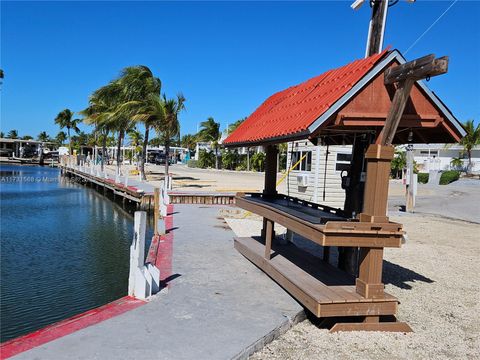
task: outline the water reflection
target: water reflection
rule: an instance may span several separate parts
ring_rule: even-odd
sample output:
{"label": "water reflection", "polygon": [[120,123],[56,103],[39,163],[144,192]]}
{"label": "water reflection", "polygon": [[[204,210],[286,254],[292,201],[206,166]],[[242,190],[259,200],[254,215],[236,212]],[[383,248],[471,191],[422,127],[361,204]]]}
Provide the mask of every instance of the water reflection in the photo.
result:
{"label": "water reflection", "polygon": [[94,189],[67,180],[60,176],[57,169],[40,167],[0,165],[0,199],[1,265],[1,342],[27,333],[52,323],[104,304],[126,295],[128,284],[129,247],[133,233],[133,215]]}

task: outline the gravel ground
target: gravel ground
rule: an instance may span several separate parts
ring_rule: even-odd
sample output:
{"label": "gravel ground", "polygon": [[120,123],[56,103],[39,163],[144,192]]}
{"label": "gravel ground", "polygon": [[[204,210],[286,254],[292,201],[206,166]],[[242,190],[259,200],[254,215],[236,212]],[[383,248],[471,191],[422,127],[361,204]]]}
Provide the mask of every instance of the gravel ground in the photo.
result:
{"label": "gravel ground", "polygon": [[[430,359],[480,359],[480,325],[479,321],[480,307],[480,263],[477,259],[480,255],[480,225],[426,215],[399,214],[391,216],[391,220],[403,223],[408,235],[408,242],[400,249],[386,249],[384,267],[384,281],[386,285],[386,291],[398,297],[400,302],[398,318],[411,326],[414,332],[409,334],[372,332],[348,332],[331,334],[308,320],[298,324],[285,334],[251,357],[251,359]],[[257,219],[242,219],[237,214],[236,219],[226,219],[234,231],[240,232],[239,236],[245,236],[248,229],[257,231],[260,226]]]}

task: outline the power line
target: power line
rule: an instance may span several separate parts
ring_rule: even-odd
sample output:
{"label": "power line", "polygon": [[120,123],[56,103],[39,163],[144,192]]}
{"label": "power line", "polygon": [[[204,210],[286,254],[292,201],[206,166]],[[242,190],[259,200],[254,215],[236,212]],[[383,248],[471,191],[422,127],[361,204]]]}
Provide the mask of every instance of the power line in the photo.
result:
{"label": "power line", "polygon": [[446,10],[429,26],[414,42],[404,53],[406,55],[410,49],[414,47],[433,26],[450,10],[458,1],[459,0],[454,0]]}

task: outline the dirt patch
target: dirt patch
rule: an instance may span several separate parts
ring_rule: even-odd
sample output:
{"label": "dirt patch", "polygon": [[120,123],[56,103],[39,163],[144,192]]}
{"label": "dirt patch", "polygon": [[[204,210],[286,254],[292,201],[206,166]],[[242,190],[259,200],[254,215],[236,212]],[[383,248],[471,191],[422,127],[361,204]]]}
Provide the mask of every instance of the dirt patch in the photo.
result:
{"label": "dirt patch", "polygon": [[425,359],[480,359],[480,324],[477,317],[480,312],[480,263],[478,258],[480,254],[480,225],[459,221],[419,214],[415,215],[392,216],[391,219],[404,224],[409,240],[401,249],[385,249],[384,278],[386,285],[386,291],[398,297],[401,302],[398,315],[399,321],[406,321],[415,332],[409,334],[372,332],[349,332],[332,334],[307,320],[297,325],[280,338],[252,356],[251,359]]}

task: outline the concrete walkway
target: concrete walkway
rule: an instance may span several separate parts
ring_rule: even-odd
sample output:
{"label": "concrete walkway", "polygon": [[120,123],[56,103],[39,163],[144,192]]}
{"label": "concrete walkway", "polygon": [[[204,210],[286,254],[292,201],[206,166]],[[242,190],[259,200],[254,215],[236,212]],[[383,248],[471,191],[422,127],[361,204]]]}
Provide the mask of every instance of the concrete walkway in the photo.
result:
{"label": "concrete walkway", "polygon": [[294,321],[301,320],[304,309],[274,282],[233,249],[233,233],[218,214],[220,207],[207,207],[198,205],[174,205],[173,271],[167,292],[158,296],[151,302],[141,307],[18,355],[13,359],[116,359],[220,359],[245,358],[256,349],[288,329]]}
{"label": "concrete walkway", "polygon": [[[419,184],[419,194],[416,199],[415,213],[429,214],[472,222],[476,223],[480,223],[480,180],[468,179],[462,179],[447,185],[439,185]],[[405,195],[389,196],[389,210],[396,211],[403,205],[405,205]]]}

